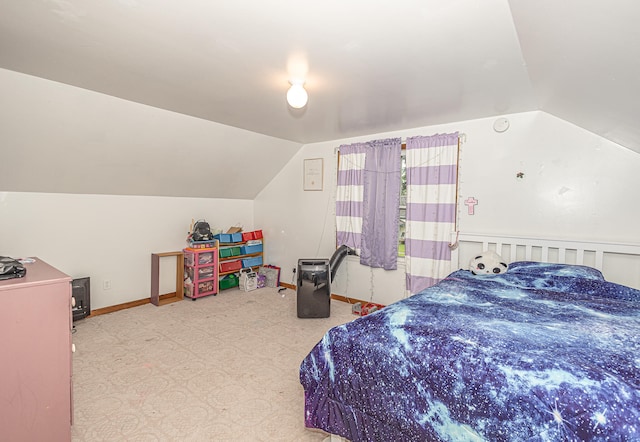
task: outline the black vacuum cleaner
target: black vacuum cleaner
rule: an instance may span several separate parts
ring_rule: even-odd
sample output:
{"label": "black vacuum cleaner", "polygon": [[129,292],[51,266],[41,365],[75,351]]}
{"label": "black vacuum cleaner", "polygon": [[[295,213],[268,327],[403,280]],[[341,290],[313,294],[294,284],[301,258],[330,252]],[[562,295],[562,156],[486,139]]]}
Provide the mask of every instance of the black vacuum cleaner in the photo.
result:
{"label": "black vacuum cleaner", "polygon": [[297,282],[297,316],[300,318],[325,318],[330,316],[331,283],[341,263],[347,255],[355,255],[356,251],[342,244],[334,253],[330,259],[299,259],[297,270],[298,277]]}

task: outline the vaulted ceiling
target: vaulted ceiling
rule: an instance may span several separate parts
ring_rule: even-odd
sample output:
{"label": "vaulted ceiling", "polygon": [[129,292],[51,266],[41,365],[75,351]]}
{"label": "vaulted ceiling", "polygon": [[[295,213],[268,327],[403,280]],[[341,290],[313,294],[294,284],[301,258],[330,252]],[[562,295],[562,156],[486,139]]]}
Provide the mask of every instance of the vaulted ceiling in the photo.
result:
{"label": "vaulted ceiling", "polygon": [[[603,1],[599,0],[399,0],[388,2],[326,0],[322,2],[279,1],[139,0],[3,0],[0,4],[0,68],[39,77],[300,144],[540,109],[640,153],[640,26],[640,3],[630,0]],[[308,105],[299,111],[288,107],[285,98],[290,79],[303,78],[310,97]]]}

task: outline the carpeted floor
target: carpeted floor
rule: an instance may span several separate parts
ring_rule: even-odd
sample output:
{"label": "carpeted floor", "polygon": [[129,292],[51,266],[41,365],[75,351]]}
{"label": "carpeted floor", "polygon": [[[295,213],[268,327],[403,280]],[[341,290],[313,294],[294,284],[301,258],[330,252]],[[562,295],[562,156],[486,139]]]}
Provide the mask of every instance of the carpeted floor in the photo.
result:
{"label": "carpeted floor", "polygon": [[296,293],[289,288],[280,295],[274,287],[244,293],[236,289],[225,290],[217,296],[177,302],[159,307],[150,304],[78,321],[73,339],[77,349],[73,356],[74,411],[72,441],[321,441],[327,436],[322,431],[305,429],[303,419],[303,391],[298,379],[299,363],[329,328],[354,319],[349,304],[332,300],[330,319],[299,319],[296,315]]}

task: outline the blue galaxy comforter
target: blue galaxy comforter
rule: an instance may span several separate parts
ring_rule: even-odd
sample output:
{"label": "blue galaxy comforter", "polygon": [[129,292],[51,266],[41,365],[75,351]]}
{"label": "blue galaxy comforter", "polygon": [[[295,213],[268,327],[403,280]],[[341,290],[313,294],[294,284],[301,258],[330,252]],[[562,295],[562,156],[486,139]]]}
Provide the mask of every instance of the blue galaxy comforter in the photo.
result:
{"label": "blue galaxy comforter", "polygon": [[512,263],[507,273],[494,276],[475,276],[465,269],[455,272],[435,286],[374,313],[330,330],[301,363],[300,379],[305,391],[305,424],[355,441],[633,441],[640,441],[640,291],[605,281],[600,272],[588,267],[526,262]]}

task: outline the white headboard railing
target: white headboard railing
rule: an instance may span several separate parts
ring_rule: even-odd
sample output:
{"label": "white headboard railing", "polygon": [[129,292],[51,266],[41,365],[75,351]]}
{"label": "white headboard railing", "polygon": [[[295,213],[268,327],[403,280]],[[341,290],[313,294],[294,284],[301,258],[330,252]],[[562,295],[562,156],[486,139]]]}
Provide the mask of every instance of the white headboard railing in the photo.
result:
{"label": "white headboard railing", "polygon": [[[467,267],[468,259],[485,250],[493,250],[510,263],[519,260],[588,265],[604,272],[607,268],[606,257],[617,255],[617,262],[621,262],[621,255],[627,260],[629,267],[623,271],[630,275],[632,283],[634,277],[640,282],[640,244],[627,244],[602,242],[533,238],[486,234],[464,233],[460,232],[452,234],[452,254],[451,267],[452,271]],[[621,273],[623,269],[616,269]],[[636,287],[640,285],[638,281]]]}

